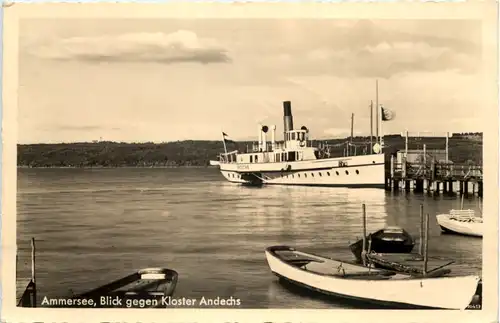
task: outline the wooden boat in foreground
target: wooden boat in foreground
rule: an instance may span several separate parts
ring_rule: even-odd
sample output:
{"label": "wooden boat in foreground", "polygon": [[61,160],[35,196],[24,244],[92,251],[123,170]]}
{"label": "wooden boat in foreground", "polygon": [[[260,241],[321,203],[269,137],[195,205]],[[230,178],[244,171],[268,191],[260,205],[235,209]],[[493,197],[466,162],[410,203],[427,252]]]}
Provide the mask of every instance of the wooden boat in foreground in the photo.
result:
{"label": "wooden boat in foreground", "polygon": [[143,269],[117,280],[83,293],[63,298],[55,298],[49,299],[46,297],[37,300],[37,291],[35,257],[35,239],[31,238],[31,279],[20,279],[20,277],[16,277],[16,294],[17,306],[22,307],[35,307],[39,306],[44,307],[61,308],[84,307],[106,308],[135,307],[140,308],[165,307],[169,304],[163,301],[166,297],[172,296],[175,290],[178,279],[178,273],[172,269],[160,268],[147,268]]}
{"label": "wooden boat in foreground", "polygon": [[[172,296],[176,288],[178,277],[178,273],[174,270],[163,268],[146,268],[102,286],[76,296],[72,297],[73,300],[84,299],[93,299],[98,308],[142,307],[148,307],[153,308],[162,307],[166,307],[165,302],[162,302],[162,298]],[[122,302],[101,301],[105,296],[107,300],[118,299]]]}
{"label": "wooden boat in foreground", "polygon": [[[409,275],[378,269],[374,269],[307,253],[299,251],[289,246],[273,246],[266,249],[265,253],[269,267],[275,275],[292,283],[324,294],[343,298],[394,307],[427,308],[454,309],[465,309],[469,305],[475,294],[480,277],[474,276],[427,278],[416,278]],[[454,292],[450,298],[450,291]]]}
{"label": "wooden boat in foreground", "polygon": [[478,237],[482,237],[483,233],[483,221],[482,217],[475,216],[474,210],[469,209],[465,210],[450,210],[449,214],[439,214],[435,217],[442,230],[447,233],[451,233]]}
{"label": "wooden boat in foreground", "polygon": [[[367,240],[371,240],[371,250],[380,253],[410,253],[414,247],[415,243],[411,235],[405,230],[399,227],[391,226],[379,230],[372,233],[367,236]],[[362,262],[363,239],[361,239],[356,242],[351,244],[349,248],[356,258],[357,262]]]}

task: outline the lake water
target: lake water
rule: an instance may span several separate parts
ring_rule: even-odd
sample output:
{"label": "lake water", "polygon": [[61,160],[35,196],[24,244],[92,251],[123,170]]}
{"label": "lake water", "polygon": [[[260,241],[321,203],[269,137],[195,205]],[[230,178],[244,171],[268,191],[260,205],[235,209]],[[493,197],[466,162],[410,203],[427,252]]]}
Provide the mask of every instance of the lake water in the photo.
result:
{"label": "lake water", "polygon": [[[62,297],[87,290],[146,267],[167,267],[177,271],[180,277],[174,296],[194,298],[209,297],[240,298],[242,308],[321,308],[346,307],[339,303],[312,298],[290,290],[278,282],[269,270],[263,251],[269,245],[286,244],[325,256],[347,260],[354,258],[347,246],[362,235],[361,204],[366,203],[368,232],[389,225],[402,226],[417,239],[419,235],[419,205],[423,202],[425,212],[430,214],[429,256],[452,258],[458,263],[450,267],[454,274],[481,273],[482,239],[441,234],[435,219],[437,213],[446,213],[452,208],[460,208],[460,199],[456,197],[390,193],[379,189],[356,189],[280,186],[253,188],[238,186],[225,181],[216,169],[193,168],[165,169],[120,169],[19,169],[17,202],[18,276],[30,276],[30,237],[37,239],[37,280],[39,301],[44,297]],[[464,207],[479,210],[477,197],[464,201]]]}

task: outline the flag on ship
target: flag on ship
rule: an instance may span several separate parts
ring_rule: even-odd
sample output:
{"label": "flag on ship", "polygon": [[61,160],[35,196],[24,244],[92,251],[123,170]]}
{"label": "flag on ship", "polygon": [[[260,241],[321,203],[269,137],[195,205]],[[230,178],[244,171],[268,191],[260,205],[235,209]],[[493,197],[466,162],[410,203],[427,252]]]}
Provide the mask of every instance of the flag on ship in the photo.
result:
{"label": "flag on ship", "polygon": [[389,121],[394,119],[395,115],[395,113],[391,110],[387,109],[382,106],[381,107],[381,117],[382,121]]}
{"label": "flag on ship", "polygon": [[229,139],[228,140],[228,135],[224,132],[222,132],[223,137],[224,141],[224,142],[229,143],[235,143],[233,140]]}

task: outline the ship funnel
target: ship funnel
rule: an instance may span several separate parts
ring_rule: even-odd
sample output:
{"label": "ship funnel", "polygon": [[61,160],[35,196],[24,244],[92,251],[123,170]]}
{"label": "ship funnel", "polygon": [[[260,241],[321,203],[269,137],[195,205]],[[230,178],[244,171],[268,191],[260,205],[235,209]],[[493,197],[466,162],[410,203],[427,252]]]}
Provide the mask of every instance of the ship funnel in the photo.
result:
{"label": "ship funnel", "polygon": [[284,140],[286,141],[286,132],[293,130],[293,118],[291,108],[291,102],[289,101],[285,101],[283,102],[284,114],[284,130],[285,136]]}

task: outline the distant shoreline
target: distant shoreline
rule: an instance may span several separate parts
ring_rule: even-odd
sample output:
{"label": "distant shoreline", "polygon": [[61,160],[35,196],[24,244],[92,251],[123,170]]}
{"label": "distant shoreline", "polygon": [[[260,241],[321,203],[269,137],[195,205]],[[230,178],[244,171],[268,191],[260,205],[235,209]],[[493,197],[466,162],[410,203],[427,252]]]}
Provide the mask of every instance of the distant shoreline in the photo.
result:
{"label": "distant shoreline", "polygon": [[[219,156],[224,150],[223,144],[219,141],[197,141],[192,140],[159,144],[149,143],[127,143],[105,142],[61,144],[43,144],[17,145],[17,168],[74,168],[95,169],[128,168],[211,168],[210,160],[219,160]],[[480,135],[476,135],[476,140],[462,136],[449,137],[449,158],[455,163],[462,164],[470,161],[477,164],[482,162],[482,139]],[[444,155],[446,139],[438,137],[423,137],[408,142],[408,149],[422,150],[425,144],[428,155],[439,151]],[[405,149],[405,138],[398,135],[385,135],[386,153],[392,153]],[[331,156],[344,156],[348,141],[344,139],[327,140]],[[355,137],[353,142],[360,152],[368,150],[370,145],[369,137]],[[227,150],[247,151],[252,142],[233,142],[227,144]],[[311,144],[318,146],[323,142],[312,140]]]}

